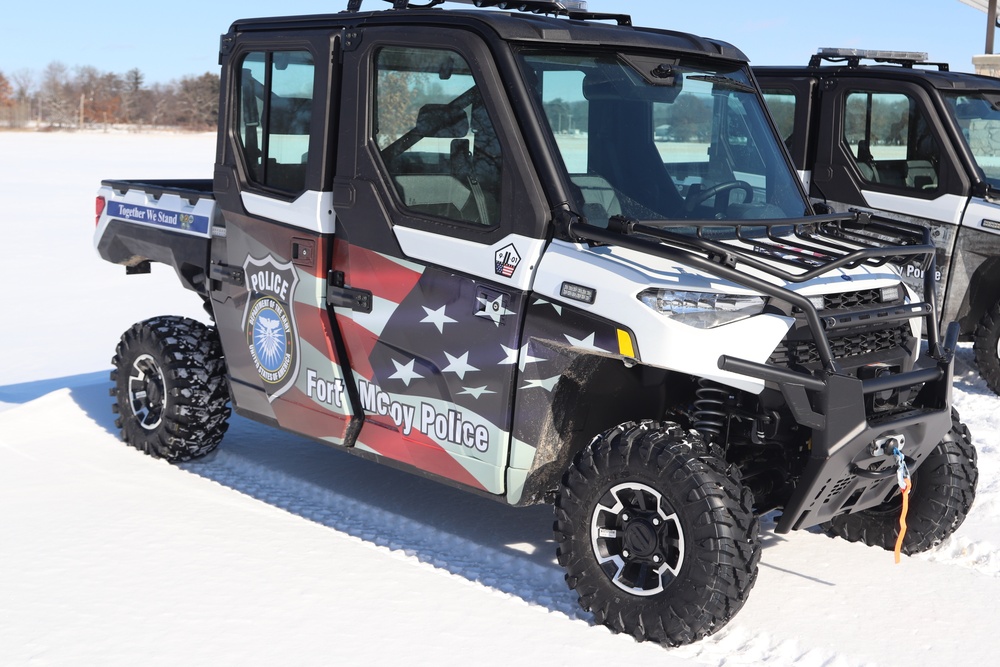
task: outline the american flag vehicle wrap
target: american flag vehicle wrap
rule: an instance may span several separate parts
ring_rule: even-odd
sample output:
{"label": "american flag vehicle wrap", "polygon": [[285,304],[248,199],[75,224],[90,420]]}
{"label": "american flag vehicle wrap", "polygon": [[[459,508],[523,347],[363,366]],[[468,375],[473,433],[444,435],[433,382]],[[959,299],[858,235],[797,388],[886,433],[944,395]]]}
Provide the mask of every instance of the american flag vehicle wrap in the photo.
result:
{"label": "american flag vehicle wrap", "polygon": [[[349,446],[517,503],[527,472],[544,461],[536,458],[536,443],[565,427],[553,417],[562,375],[581,354],[616,355],[618,350],[615,326],[565,304],[514,289],[338,241],[333,248],[333,264],[343,270],[346,285],[363,285],[373,293],[370,314],[338,306],[333,324],[323,305],[327,278],[315,267],[296,265],[294,300],[290,312],[298,337],[290,346],[299,354],[297,375],[279,392],[263,377],[260,386],[268,395],[277,425],[333,444]],[[231,248],[246,243],[249,256],[262,256],[250,265],[289,266],[287,259],[267,254],[264,244],[234,232],[228,240]],[[346,441],[353,408],[345,368],[349,368],[357,401],[366,418],[354,442]],[[251,360],[255,360],[249,319],[243,316],[238,334]],[[337,327],[347,353],[345,364],[333,342],[332,325]],[[261,295],[251,291],[244,298],[249,303]],[[321,237],[317,252],[325,252],[325,241]]]}

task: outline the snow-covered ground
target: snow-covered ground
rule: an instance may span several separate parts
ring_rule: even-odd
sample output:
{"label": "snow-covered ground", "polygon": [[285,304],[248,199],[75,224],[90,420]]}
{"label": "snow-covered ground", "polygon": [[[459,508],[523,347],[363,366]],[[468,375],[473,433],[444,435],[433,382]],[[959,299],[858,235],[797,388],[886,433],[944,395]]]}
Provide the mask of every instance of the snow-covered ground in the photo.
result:
{"label": "snow-covered ground", "polygon": [[1000,402],[973,373],[971,348],[959,351],[955,399],[979,449],[981,473],[977,503],[960,531],[938,550],[893,564],[892,554],[806,532],[777,536],[767,524],[759,579],[745,608],[723,631],[695,645],[671,650],[611,634],[579,610],[554,558],[549,507],[513,509],[235,417],[221,449],[203,461],[178,467],[148,458],[118,441],[110,411],[107,372],[117,338],[132,322],[159,314],[202,316],[199,302],[162,265],[146,276],[131,276],[97,258],[91,243],[93,200],[100,178],[210,177],[215,149],[211,134],[0,133],[0,282],[3,286],[0,379],[0,665],[551,665],[604,664],[809,666],[995,664],[1000,647],[995,621],[1000,607]]}

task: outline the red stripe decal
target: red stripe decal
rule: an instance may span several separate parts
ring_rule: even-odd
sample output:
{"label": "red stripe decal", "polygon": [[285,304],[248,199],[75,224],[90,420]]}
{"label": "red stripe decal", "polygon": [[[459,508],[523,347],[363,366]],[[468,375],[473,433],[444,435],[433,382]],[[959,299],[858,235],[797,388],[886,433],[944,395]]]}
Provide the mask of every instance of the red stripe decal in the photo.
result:
{"label": "red stripe decal", "polygon": [[377,336],[349,318],[338,317],[337,321],[344,339],[351,368],[356,373],[370,381],[374,379],[374,373],[370,363],[370,357],[373,349],[378,340]]}
{"label": "red stripe decal", "polygon": [[419,280],[422,272],[405,267],[375,252],[355,246],[349,246],[349,268],[345,272],[345,281],[353,287],[369,290],[376,296],[398,304],[410,293]]}
{"label": "red stripe decal", "polygon": [[421,433],[414,430],[412,436],[404,437],[400,431],[372,423],[373,417],[368,415],[360,436],[359,441],[381,455],[413,466],[417,468],[480,490],[485,490],[484,486],[441,447]]}
{"label": "red stripe decal", "polygon": [[344,437],[349,419],[346,415],[341,415],[322,409],[310,398],[297,388],[294,387],[271,404],[276,417],[283,428],[314,438],[323,438],[327,437],[340,438]]}
{"label": "red stripe decal", "polygon": [[317,307],[299,302],[295,302],[294,307],[296,322],[300,337],[323,354],[334,363],[339,365],[339,361],[332,343],[332,333],[330,329],[328,316],[326,311]]}

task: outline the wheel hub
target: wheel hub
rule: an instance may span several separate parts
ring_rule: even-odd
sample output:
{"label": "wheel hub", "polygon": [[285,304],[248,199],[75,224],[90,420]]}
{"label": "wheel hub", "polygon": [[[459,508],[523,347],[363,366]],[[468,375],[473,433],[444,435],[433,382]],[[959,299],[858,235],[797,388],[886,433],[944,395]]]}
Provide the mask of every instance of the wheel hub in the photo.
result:
{"label": "wheel hub", "polygon": [[652,556],[658,545],[657,532],[649,520],[638,519],[628,523],[625,528],[623,544],[633,558],[647,558]]}
{"label": "wheel hub", "polygon": [[618,588],[637,596],[649,596],[662,592],[677,575],[684,559],[684,536],[678,517],[662,494],[650,486],[636,482],[628,482],[614,486],[599,500],[594,509],[591,524],[591,540],[594,553],[601,568]]}
{"label": "wheel hub", "polygon": [[153,430],[161,423],[165,401],[165,391],[163,375],[159,366],[151,355],[145,354],[135,358],[128,380],[128,401],[134,415],[143,429]]}

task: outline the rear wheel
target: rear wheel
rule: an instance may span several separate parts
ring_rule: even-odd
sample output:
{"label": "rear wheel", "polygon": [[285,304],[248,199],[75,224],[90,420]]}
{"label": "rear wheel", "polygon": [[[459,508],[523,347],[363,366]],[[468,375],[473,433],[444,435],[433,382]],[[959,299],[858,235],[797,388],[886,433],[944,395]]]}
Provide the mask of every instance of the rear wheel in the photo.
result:
{"label": "rear wheel", "polygon": [[577,591],[582,608],[593,613],[596,621],[640,640],[651,640],[670,645],[691,643],[720,629],[743,605],[756,579],[760,550],[758,521],[752,511],[752,497],[726,463],[710,455],[699,436],[668,423],[626,423],[599,436],[578,455],[566,473],[556,502],[555,536],[559,545],[557,553],[569,586]]}
{"label": "rear wheel", "polygon": [[117,399],[112,408],[118,415],[116,423],[125,442],[153,456],[175,462],[185,461],[204,456],[219,444],[227,428],[227,420],[230,414],[228,389],[225,378],[225,365],[216,330],[192,319],[175,317],[157,317],[134,325],[122,335],[113,360],[111,395]]}
{"label": "rear wheel", "polygon": [[[974,500],[978,481],[977,454],[967,427],[960,421],[957,412],[953,411],[951,431],[911,476],[912,486],[908,503],[907,530],[900,550],[907,555],[925,551],[939,544],[948,537],[962,524]],[[890,550],[894,549],[898,534],[902,500],[901,494],[897,493],[891,500],[875,508],[837,517],[822,525],[829,535]]]}
{"label": "rear wheel", "polygon": [[981,376],[992,391],[1000,395],[1000,303],[997,303],[985,313],[976,329],[974,347],[976,362]]}

